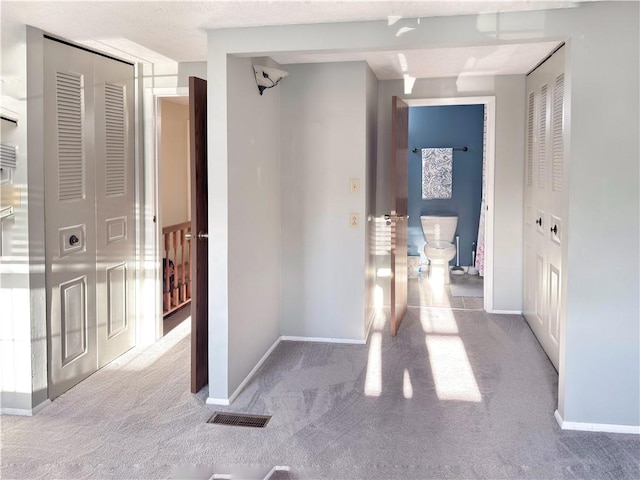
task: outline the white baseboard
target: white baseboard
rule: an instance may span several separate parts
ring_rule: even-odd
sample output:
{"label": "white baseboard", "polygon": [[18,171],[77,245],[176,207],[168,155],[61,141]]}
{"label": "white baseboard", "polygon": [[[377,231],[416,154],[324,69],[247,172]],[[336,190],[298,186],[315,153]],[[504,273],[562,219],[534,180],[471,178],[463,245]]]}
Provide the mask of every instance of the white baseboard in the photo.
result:
{"label": "white baseboard", "polygon": [[269,480],[274,473],[280,471],[284,471],[289,472],[291,467],[287,466],[275,466],[264,476],[263,480]]}
{"label": "white baseboard", "polygon": [[245,378],[231,395],[228,399],[207,397],[206,404],[221,405],[230,405],[240,393],[255,374],[275,349],[282,339],[280,336],[272,345]]}
{"label": "white baseboard", "polygon": [[33,416],[52,403],[52,402],[48,399],[31,409],[27,409],[9,408],[4,407],[0,408],[0,415],[30,416]]}
{"label": "white baseboard", "polygon": [[502,314],[521,315],[522,313],[522,311],[516,310],[489,310],[491,311],[487,311],[487,313],[498,314]]}
{"label": "white baseboard", "polygon": [[554,415],[559,425],[562,430],[567,430],[586,431],[597,432],[616,433],[640,435],[640,426],[639,426],[608,424],[590,423],[564,421],[557,409],[554,413]]}
{"label": "white baseboard", "polygon": [[285,336],[280,336],[281,340],[286,341],[311,342],[324,343],[351,344],[362,345],[366,344],[366,340],[347,339],[335,338],[311,337]]}
{"label": "white baseboard", "polygon": [[371,330],[376,317],[378,313],[377,307],[376,309],[375,307],[372,309],[372,313],[368,322],[364,339],[365,343],[368,341]]}

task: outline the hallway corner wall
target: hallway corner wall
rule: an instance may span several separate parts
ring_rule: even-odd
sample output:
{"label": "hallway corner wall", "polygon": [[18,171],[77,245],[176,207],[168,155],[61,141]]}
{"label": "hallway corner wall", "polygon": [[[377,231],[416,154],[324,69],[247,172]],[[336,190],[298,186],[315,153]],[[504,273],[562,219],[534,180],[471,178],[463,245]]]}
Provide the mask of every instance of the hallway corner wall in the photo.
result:
{"label": "hallway corner wall", "polygon": [[13,176],[13,187],[17,190],[14,218],[2,220],[2,255],[0,259],[0,303],[3,309],[0,325],[1,368],[0,405],[2,413],[30,415],[47,401],[47,360],[46,305],[44,267],[44,169],[42,144],[43,40],[42,31],[2,18],[2,107],[16,114],[18,125],[13,126],[2,120],[2,142],[18,147],[17,167]]}
{"label": "hallway corner wall", "polygon": [[[228,234],[228,330],[229,392],[234,392],[280,336],[280,312],[281,219],[280,200],[281,195],[280,178],[281,148],[280,99],[282,86],[266,90],[260,96],[253,74],[252,63],[265,64],[268,60],[230,56],[227,58],[228,102],[228,191],[229,195],[228,214],[229,229]],[[272,67],[280,68],[276,63],[270,63]]]}

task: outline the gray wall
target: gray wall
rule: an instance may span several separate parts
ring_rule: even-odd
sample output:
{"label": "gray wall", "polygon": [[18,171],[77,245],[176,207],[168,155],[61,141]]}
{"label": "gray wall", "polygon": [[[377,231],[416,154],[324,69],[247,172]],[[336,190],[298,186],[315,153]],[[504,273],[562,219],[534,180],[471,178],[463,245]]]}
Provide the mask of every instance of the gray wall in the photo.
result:
{"label": "gray wall", "polygon": [[[234,57],[219,52],[210,44],[209,50],[216,59],[208,63],[208,131],[209,265],[209,397],[215,401],[227,401],[280,335],[280,273],[281,253],[280,241],[281,223],[280,200],[280,93],[278,88],[267,90],[260,96],[254,79],[251,59]],[[265,63],[262,58],[255,63]]]}
{"label": "gray wall", "polygon": [[[568,71],[571,91],[569,177],[569,242],[566,260],[566,320],[561,342],[561,378],[567,379],[561,387],[560,413],[569,421],[640,426],[640,313],[638,295],[640,291],[639,270],[640,175],[639,50],[640,4],[633,2],[624,4],[590,5],[554,18],[549,29],[572,32],[568,55]],[[594,253],[613,240],[617,254],[594,266]]]}
{"label": "gray wall", "polygon": [[228,323],[229,387],[231,393],[236,389],[280,335],[280,275],[281,253],[280,170],[281,131],[280,120],[280,88],[268,89],[260,96],[253,76],[252,59],[229,56],[228,61],[228,149],[229,226],[229,318],[233,320]]}
{"label": "gray wall", "polygon": [[[391,99],[394,95],[404,98],[444,98],[482,96],[496,96],[495,192],[494,263],[493,310],[512,311],[522,311],[522,286],[523,264],[522,260],[523,224],[523,196],[525,109],[525,76],[521,76],[466,77],[463,90],[456,78],[416,80],[411,95],[404,95],[404,82],[400,80],[382,81],[379,88],[378,183],[376,206],[376,214],[380,216],[390,211],[391,189],[390,179],[391,165]],[[385,304],[389,303],[389,280],[380,277],[377,282],[384,287]],[[386,266],[387,259],[379,257],[382,265]]]}
{"label": "gray wall", "polygon": [[[227,53],[264,54],[281,51],[382,50],[512,42],[548,39],[567,40],[567,76],[570,103],[568,164],[570,169],[569,215],[566,233],[569,246],[563,292],[567,300],[566,318],[561,319],[562,338],[560,348],[559,413],[567,422],[640,425],[640,375],[639,306],[637,297],[640,286],[638,267],[640,235],[639,168],[638,42],[639,5],[634,2],[600,2],[581,4],[578,8],[504,14],[406,19],[390,25],[386,22],[367,22],[251,28],[209,32],[209,79],[222,75]],[[501,232],[494,250],[506,249],[515,266],[504,264],[495,268],[496,279],[505,277],[505,271],[515,275],[507,280],[515,284],[514,303],[521,304],[521,278],[515,277],[522,264],[522,233],[523,81],[505,84],[505,100],[498,99],[498,116],[502,108],[510,109],[509,99],[516,101],[514,117],[520,116],[519,122],[498,127],[499,136],[514,134],[519,140],[502,144],[502,171],[496,173],[496,182],[505,186],[505,178],[519,180],[496,196],[496,207],[507,200],[512,206],[496,215],[496,221],[514,233],[519,245]],[[219,98],[215,113],[210,102],[210,145],[220,140],[224,145],[210,151],[210,162],[226,161],[226,100]],[[595,254],[611,241],[612,235],[616,240],[616,250],[625,253],[594,265]],[[385,182],[379,167],[377,200],[384,199]],[[379,97],[388,99],[394,88],[381,85]],[[375,211],[383,213],[388,205],[378,203]],[[379,163],[384,161],[385,146],[379,150]],[[413,29],[404,35],[397,34],[404,26]],[[456,91],[451,89],[441,94],[448,97]],[[600,226],[603,218],[607,219],[607,229]],[[466,80],[462,76],[457,81],[462,87]],[[607,168],[603,168],[603,159],[607,159]]]}
{"label": "gray wall", "polygon": [[[281,84],[282,161],[282,335],[363,340],[365,307],[365,240],[366,218],[365,200],[366,180],[366,108],[365,84],[368,67],[364,62],[353,63],[289,65],[285,68],[291,73]],[[349,178],[358,178],[361,184],[360,193],[350,193]],[[359,228],[349,228],[349,215],[357,212],[361,221]]]}

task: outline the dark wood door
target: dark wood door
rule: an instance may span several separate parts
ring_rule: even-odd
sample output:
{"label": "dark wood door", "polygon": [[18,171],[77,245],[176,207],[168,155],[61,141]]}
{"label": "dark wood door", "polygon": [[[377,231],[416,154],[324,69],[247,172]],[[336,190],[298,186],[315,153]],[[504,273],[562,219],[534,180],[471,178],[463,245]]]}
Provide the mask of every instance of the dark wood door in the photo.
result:
{"label": "dark wood door", "polygon": [[189,77],[190,158],[191,190],[191,250],[192,254],[191,261],[192,294],[191,309],[192,328],[191,337],[191,392],[195,393],[208,383],[208,196],[207,173],[207,81],[194,77]]}
{"label": "dark wood door", "polygon": [[391,336],[396,335],[407,308],[407,284],[408,280],[407,263],[407,232],[408,178],[408,118],[409,106],[395,95],[392,99],[392,185],[391,192],[392,196],[391,205],[391,310]]}

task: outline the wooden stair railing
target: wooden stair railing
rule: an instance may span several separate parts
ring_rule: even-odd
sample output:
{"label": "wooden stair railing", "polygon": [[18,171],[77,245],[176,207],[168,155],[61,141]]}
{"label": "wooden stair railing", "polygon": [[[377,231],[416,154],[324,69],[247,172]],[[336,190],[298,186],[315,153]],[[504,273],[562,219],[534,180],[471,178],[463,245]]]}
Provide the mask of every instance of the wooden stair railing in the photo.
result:
{"label": "wooden stair railing", "polygon": [[162,228],[164,249],[163,268],[163,318],[180,308],[188,304],[191,300],[191,274],[190,270],[191,260],[191,240],[186,238],[186,234],[191,232],[191,222],[186,222]]}

